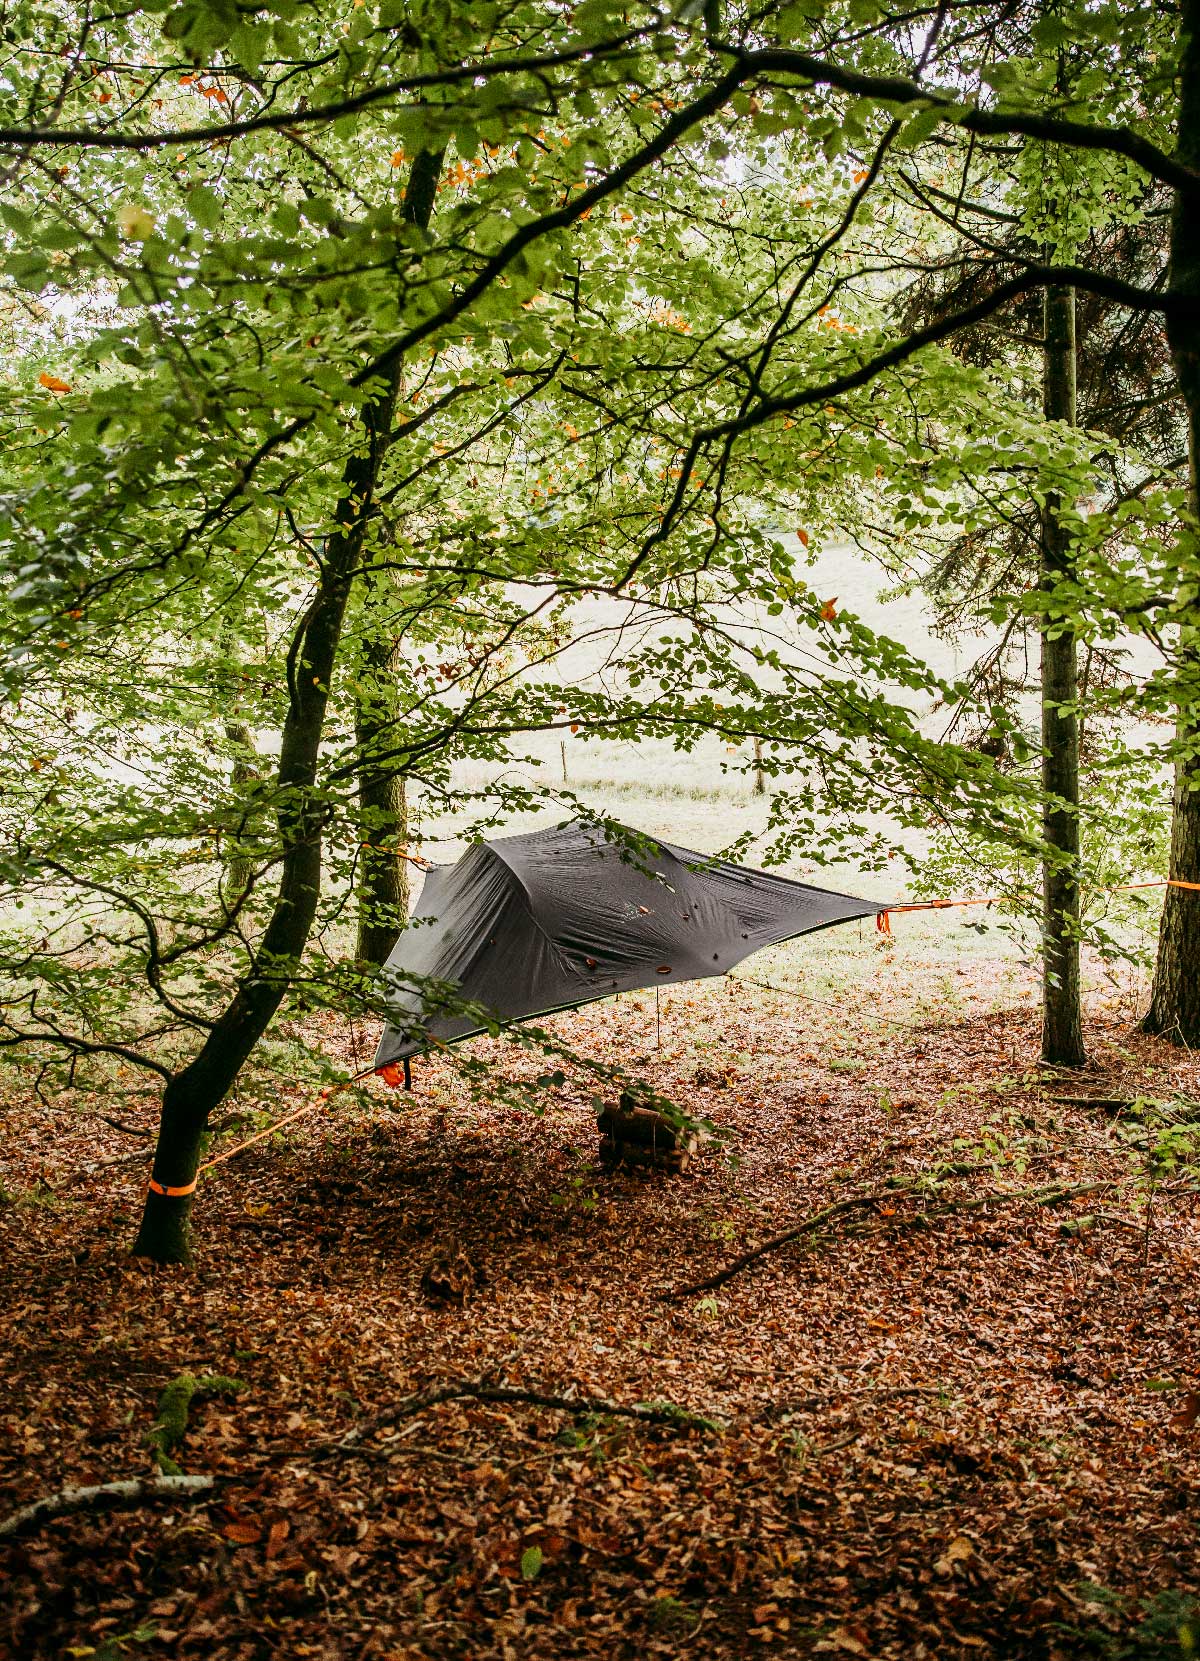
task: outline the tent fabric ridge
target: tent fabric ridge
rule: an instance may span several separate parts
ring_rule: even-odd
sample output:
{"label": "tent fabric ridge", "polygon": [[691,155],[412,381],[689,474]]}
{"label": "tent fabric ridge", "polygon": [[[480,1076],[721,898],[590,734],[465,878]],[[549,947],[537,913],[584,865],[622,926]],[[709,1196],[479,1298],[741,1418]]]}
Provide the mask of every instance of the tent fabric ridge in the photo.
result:
{"label": "tent fabric ridge", "polygon": [[484,843],[492,853],[496,853],[500,861],[511,874],[519,890],[519,897],[533,927],[543,939],[551,952],[579,982],[581,986],[587,986],[587,980],[567,954],[547,932],[537,916],[528,886],[517,869],[488,843]]}

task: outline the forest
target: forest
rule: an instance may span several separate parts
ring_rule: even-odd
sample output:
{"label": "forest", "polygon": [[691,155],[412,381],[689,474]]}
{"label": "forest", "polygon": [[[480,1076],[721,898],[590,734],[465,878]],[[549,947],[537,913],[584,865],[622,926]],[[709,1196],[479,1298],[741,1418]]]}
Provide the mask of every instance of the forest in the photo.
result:
{"label": "forest", "polygon": [[0,1268],[0,1655],[31,1661],[407,1661],[750,1656],[1168,1661],[1200,1652],[1200,0],[5,0],[0,12]]}

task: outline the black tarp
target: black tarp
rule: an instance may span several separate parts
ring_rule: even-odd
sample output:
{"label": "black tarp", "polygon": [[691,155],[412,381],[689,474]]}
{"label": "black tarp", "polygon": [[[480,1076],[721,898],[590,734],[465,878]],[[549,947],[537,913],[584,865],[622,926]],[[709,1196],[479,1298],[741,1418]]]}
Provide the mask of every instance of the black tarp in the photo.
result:
{"label": "black tarp", "polygon": [[727,862],[597,823],[574,820],[549,829],[475,844],[455,865],[429,869],[416,911],[384,968],[390,1014],[374,1063],[378,1068],[427,1048],[430,1037],[444,1043],[484,1030],[476,1018],[445,1012],[411,976],[452,984],[460,997],[484,1007],[505,1022],[579,1005],[623,991],[723,974],[752,952],[794,936],[885,910],[884,905]]}

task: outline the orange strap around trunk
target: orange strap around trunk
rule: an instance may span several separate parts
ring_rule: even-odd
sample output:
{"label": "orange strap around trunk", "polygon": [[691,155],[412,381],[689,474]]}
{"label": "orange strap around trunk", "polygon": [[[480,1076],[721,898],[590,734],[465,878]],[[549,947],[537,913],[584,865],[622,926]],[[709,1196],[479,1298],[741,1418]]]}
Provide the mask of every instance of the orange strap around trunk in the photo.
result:
{"label": "orange strap around trunk", "polygon": [[184,1197],[194,1192],[197,1186],[198,1176],[188,1184],[181,1186],[162,1185],[152,1177],[149,1179],[148,1186],[151,1191],[166,1197]]}

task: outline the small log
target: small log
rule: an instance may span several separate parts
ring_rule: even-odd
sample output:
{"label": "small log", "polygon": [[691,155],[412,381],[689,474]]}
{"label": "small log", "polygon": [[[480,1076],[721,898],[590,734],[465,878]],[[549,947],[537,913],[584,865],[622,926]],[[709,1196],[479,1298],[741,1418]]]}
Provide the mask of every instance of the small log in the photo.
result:
{"label": "small log", "polygon": [[599,1153],[601,1162],[610,1166],[621,1164],[631,1167],[656,1169],[678,1174],[686,1170],[696,1145],[696,1138],[691,1136],[682,1144],[670,1149],[628,1142],[606,1135],[600,1140]]}
{"label": "small log", "polygon": [[680,1134],[677,1128],[653,1109],[638,1105],[627,1095],[622,1094],[617,1107],[606,1106],[598,1115],[597,1124],[601,1132],[619,1141],[667,1151],[673,1151],[679,1143]]}

